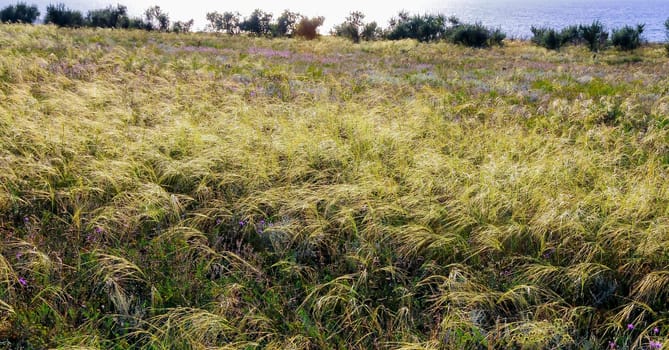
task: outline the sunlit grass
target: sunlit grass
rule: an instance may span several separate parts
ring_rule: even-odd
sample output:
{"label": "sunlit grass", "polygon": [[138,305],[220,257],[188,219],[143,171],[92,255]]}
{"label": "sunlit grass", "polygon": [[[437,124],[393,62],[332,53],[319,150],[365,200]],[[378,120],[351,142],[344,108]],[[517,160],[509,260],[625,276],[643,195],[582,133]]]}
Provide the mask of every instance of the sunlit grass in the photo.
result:
{"label": "sunlit grass", "polygon": [[44,26],[2,25],[0,31],[0,344],[23,348],[276,349],[357,348],[361,349],[564,348],[646,348],[666,342],[669,326],[669,134],[668,63],[661,46],[642,47],[632,55],[609,50],[594,56],[579,46],[552,52],[517,41],[489,50],[407,41],[354,44],[328,36],[315,41],[97,30],[70,30]]}

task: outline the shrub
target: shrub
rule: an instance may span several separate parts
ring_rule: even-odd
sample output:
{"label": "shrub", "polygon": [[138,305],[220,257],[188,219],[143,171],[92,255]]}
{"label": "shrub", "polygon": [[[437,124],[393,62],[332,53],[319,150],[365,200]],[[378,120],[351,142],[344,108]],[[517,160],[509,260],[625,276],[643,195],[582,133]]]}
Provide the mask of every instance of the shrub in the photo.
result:
{"label": "shrub", "polygon": [[211,30],[217,32],[225,32],[230,35],[238,34],[240,30],[239,26],[240,22],[240,14],[237,12],[225,12],[221,14],[217,12],[210,12],[212,13],[207,13],[206,18],[210,23],[206,26]]}
{"label": "shrub", "polygon": [[0,11],[0,22],[9,23],[34,23],[37,18],[40,14],[36,5],[29,6],[24,3],[18,3],[15,5],[10,5],[6,7]]}
{"label": "shrub", "polygon": [[580,35],[579,26],[574,25],[563,28],[560,32],[561,44],[563,46],[566,44],[578,44],[582,42],[581,33]]}
{"label": "shrub", "polygon": [[324,22],[324,17],[317,17],[309,18],[303,17],[297,25],[295,31],[295,36],[301,37],[308,40],[312,40],[318,37],[318,27],[322,26]]}
{"label": "shrub", "polygon": [[596,20],[590,25],[580,25],[579,28],[580,37],[587,43],[588,47],[591,51],[596,52],[605,47],[608,37],[608,33],[604,30],[604,26],[600,23],[602,22]]}
{"label": "shrub", "polygon": [[535,44],[550,50],[559,50],[562,45],[562,39],[559,33],[555,29],[551,28],[545,28],[543,27],[539,28],[532,26],[531,31],[533,34],[531,41]]}
{"label": "shrub", "polygon": [[630,51],[635,49],[641,46],[642,41],[641,34],[643,33],[645,25],[643,24],[638,24],[636,28],[626,25],[619,29],[613,29],[611,39],[612,44],[617,48],[624,51]]}
{"label": "shrub", "polygon": [[47,6],[46,10],[46,14],[44,22],[48,24],[53,24],[62,27],[79,27],[84,25],[84,19],[82,13],[79,11],[68,9],[64,4],[60,3],[55,5],[51,4]]}
{"label": "shrub", "polygon": [[494,30],[488,28],[479,23],[473,24],[459,24],[452,28],[449,34],[450,40],[454,43],[464,45],[470,47],[488,47],[494,45],[501,45],[502,41],[505,37],[505,34],[498,29]]}
{"label": "shrub", "polygon": [[177,21],[172,24],[172,26],[171,31],[175,33],[189,33],[192,29],[193,23],[194,25],[194,21],[195,20],[191,19],[188,21]]}
{"label": "shrub", "polygon": [[285,36],[289,37],[293,36],[296,27],[299,21],[302,16],[298,13],[292,12],[288,10],[284,10],[284,12],[277,18],[277,22],[275,26],[274,35],[282,37]]}
{"label": "shrub", "polygon": [[665,30],[665,34],[667,42],[665,45],[665,50],[668,57],[669,55],[669,18],[666,18],[668,19],[664,22]]}
{"label": "shrub", "polygon": [[407,12],[401,11],[397,17],[390,20],[390,26],[387,33],[386,38],[392,40],[411,39],[415,39],[422,42],[426,42],[438,40],[444,37],[446,33],[447,23],[454,25],[460,23],[454,16],[448,19],[442,15],[432,15],[430,14],[410,16]]}
{"label": "shrub", "polygon": [[130,20],[127,14],[127,7],[122,5],[117,5],[116,7],[110,6],[104,9],[92,10],[87,13],[86,20],[86,25],[93,27],[108,28],[128,28],[129,26]]}
{"label": "shrub", "polygon": [[355,43],[360,42],[362,36],[362,32],[364,27],[363,19],[366,18],[364,14],[358,11],[352,11],[346,18],[344,22],[336,26],[332,30],[332,35],[337,36],[344,37],[350,39]]}
{"label": "shrub", "polygon": [[368,41],[372,41],[377,40],[383,37],[383,31],[381,27],[375,22],[372,22],[365,24],[362,30],[361,35],[362,40]]}

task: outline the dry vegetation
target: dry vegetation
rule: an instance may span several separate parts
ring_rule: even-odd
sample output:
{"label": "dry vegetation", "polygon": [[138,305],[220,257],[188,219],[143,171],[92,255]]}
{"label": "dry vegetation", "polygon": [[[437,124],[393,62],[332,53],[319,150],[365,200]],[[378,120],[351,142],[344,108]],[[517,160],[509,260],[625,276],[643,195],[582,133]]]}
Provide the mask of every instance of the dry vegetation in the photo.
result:
{"label": "dry vegetation", "polygon": [[354,44],[332,37],[315,41],[97,30],[68,30],[47,26],[1,25],[0,38],[0,348],[289,349],[486,349],[600,349],[610,347],[644,349],[666,347],[669,330],[669,63],[662,46],[647,46],[633,53],[608,51],[593,55],[580,46],[553,53],[527,43],[509,42],[503,47],[484,50],[407,41]]}

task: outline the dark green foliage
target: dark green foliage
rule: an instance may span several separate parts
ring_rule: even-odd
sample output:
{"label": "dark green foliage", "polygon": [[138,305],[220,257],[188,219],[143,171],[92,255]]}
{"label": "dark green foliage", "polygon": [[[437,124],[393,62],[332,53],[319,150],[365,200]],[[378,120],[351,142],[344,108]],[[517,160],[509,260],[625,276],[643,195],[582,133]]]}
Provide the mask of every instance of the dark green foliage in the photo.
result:
{"label": "dark green foliage", "polygon": [[668,56],[669,56],[669,18],[666,18],[668,19],[664,22],[665,30],[665,34],[667,41],[667,42],[665,45],[665,49]]}
{"label": "dark green foliage", "polygon": [[296,27],[298,23],[302,17],[299,13],[292,12],[288,10],[284,10],[284,12],[277,18],[277,22],[275,26],[274,35],[282,37],[286,36],[289,37],[293,36]]}
{"label": "dark green foliage", "polygon": [[414,39],[424,42],[439,40],[445,36],[447,23],[454,25],[460,22],[454,17],[448,19],[442,15],[434,15],[430,14],[410,16],[407,12],[401,11],[397,17],[390,20],[390,26],[386,38],[391,40]]}
{"label": "dark green foliage", "polygon": [[36,5],[29,6],[24,3],[18,3],[15,5],[10,5],[6,7],[0,11],[0,22],[9,23],[34,23],[37,18],[40,14]]}
{"label": "dark green foliage", "polygon": [[295,31],[295,36],[301,37],[308,40],[312,40],[318,37],[318,32],[317,28],[321,26],[324,22],[324,17],[315,17],[311,18],[303,17],[297,25]]}
{"label": "dark green foliage", "polygon": [[550,50],[559,50],[562,45],[562,38],[560,34],[555,29],[551,28],[545,28],[543,27],[539,28],[532,26],[531,30],[533,34],[531,41],[536,44]]}
{"label": "dark green foliage", "polygon": [[590,25],[580,25],[579,30],[581,38],[586,42],[588,47],[591,51],[596,52],[605,47],[608,37],[608,32],[606,32],[603,25],[600,21],[596,20]]}
{"label": "dark green foliage", "polygon": [[376,40],[381,39],[383,35],[383,31],[381,27],[375,22],[372,22],[365,24],[361,33],[361,38],[366,41],[372,41]]}
{"label": "dark green foliage", "polygon": [[561,42],[562,45],[571,44],[578,44],[582,42],[582,39],[580,34],[579,27],[574,25],[563,28],[560,32]]}
{"label": "dark green foliage", "polygon": [[216,12],[207,13],[206,18],[209,22],[208,26],[209,30],[217,32],[224,32],[230,35],[238,34],[240,30],[239,26],[240,24],[240,14],[237,12],[224,12],[223,14]]}
{"label": "dark green foliage", "polygon": [[112,6],[108,6],[107,8],[94,10],[89,11],[86,17],[86,24],[87,26],[103,28],[128,28],[130,24],[130,20],[127,13],[127,7],[122,5],[117,5],[116,7]]}
{"label": "dark green foliage", "polygon": [[641,46],[642,41],[641,34],[643,33],[645,25],[643,24],[638,24],[635,28],[631,26],[627,25],[621,28],[617,29],[613,29],[611,39],[612,44],[619,49],[625,51],[630,51],[635,49]]}
{"label": "dark green foliage", "polygon": [[271,33],[271,26],[273,15],[270,13],[265,12],[259,9],[255,9],[249,17],[244,19],[244,21],[240,23],[240,30],[258,36],[269,36]]}
{"label": "dark green foliage", "polygon": [[54,24],[61,27],[80,27],[84,25],[84,19],[82,14],[80,11],[72,10],[68,8],[62,3],[55,5],[51,4],[47,6],[46,12],[46,16],[44,20],[45,24]]}
{"label": "dark green foliage", "polygon": [[356,11],[352,11],[349,15],[344,22],[336,26],[332,30],[332,35],[337,36],[344,37],[349,39],[356,43],[360,42],[365,25],[363,21],[365,16],[362,12]]}
{"label": "dark green foliage", "polygon": [[449,38],[453,43],[460,44],[470,47],[488,47],[494,45],[501,45],[504,38],[505,38],[505,34],[498,29],[494,30],[486,27],[479,23],[473,24],[457,24],[450,32]]}

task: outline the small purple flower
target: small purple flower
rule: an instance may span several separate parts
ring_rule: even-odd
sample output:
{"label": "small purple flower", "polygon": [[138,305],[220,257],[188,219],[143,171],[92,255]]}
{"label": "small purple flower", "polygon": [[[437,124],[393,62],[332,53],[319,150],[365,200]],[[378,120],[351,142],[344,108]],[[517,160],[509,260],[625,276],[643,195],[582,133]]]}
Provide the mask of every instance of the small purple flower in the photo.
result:
{"label": "small purple flower", "polygon": [[617,344],[613,341],[609,341],[609,349],[615,349],[617,348]]}
{"label": "small purple flower", "polygon": [[650,341],[649,345],[651,349],[661,349],[663,347],[663,343],[658,341]]}
{"label": "small purple flower", "polygon": [[97,226],[99,227],[95,227],[95,233],[100,234],[104,231],[101,227]]}
{"label": "small purple flower", "polygon": [[219,217],[216,221],[216,225],[220,225],[222,223],[222,219],[220,218]]}
{"label": "small purple flower", "polygon": [[23,255],[23,253],[21,252],[17,252],[15,256],[16,256],[16,259],[20,259]]}
{"label": "small purple flower", "polygon": [[628,324],[627,325],[627,330],[634,330],[635,327],[634,324],[630,323]]}
{"label": "small purple flower", "polygon": [[26,285],[27,287],[28,283],[26,279],[22,277],[19,277],[18,281],[21,285],[25,287]]}
{"label": "small purple flower", "polygon": [[30,222],[30,218],[27,216],[23,218],[24,223],[27,224]]}
{"label": "small purple flower", "polygon": [[242,228],[245,224],[245,222],[243,221],[239,221],[240,228],[241,226]]}
{"label": "small purple flower", "polygon": [[657,335],[659,333],[659,329],[658,327],[654,327],[653,330],[653,334]]}

